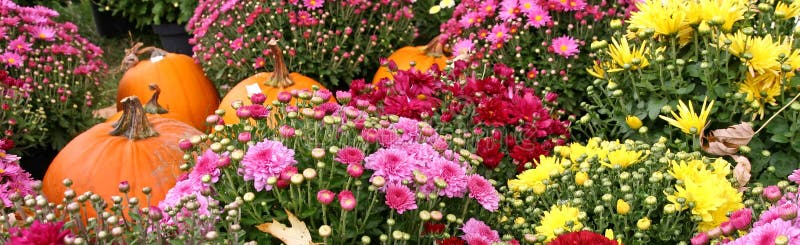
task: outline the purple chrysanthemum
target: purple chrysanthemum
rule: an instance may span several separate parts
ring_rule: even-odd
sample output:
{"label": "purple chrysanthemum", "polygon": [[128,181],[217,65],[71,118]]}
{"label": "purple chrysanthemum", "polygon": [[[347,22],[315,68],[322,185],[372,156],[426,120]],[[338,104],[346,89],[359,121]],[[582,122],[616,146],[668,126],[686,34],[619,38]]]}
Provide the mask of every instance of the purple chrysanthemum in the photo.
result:
{"label": "purple chrysanthemum", "polygon": [[266,190],[271,190],[272,186],[267,184],[267,180],[271,177],[277,178],[287,167],[296,164],[294,157],[294,150],[285,147],[281,142],[269,140],[265,140],[249,148],[241,162],[242,167],[239,171],[246,181],[254,181],[254,185],[257,191]]}

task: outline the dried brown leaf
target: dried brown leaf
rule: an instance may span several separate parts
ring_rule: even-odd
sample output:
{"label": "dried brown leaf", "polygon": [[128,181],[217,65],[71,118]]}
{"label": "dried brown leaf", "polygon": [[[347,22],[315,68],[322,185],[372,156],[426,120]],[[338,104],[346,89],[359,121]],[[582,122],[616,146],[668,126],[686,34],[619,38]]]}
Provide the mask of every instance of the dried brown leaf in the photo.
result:
{"label": "dried brown leaf", "polygon": [[[722,156],[733,155],[738,151],[739,147],[747,145],[754,135],[754,132],[750,123],[745,122],[722,129],[712,130],[707,136],[701,138],[701,143],[704,151],[711,154]],[[707,140],[704,143],[703,139]]]}
{"label": "dried brown leaf", "polygon": [[260,230],[277,238],[287,245],[312,245],[316,244],[312,240],[310,232],[304,222],[300,221],[294,214],[287,210],[286,211],[291,227],[289,227],[273,219],[272,223],[266,223],[256,226]]}
{"label": "dried brown leaf", "polygon": [[105,119],[106,119],[112,116],[117,113],[117,110],[116,105],[113,105],[93,111],[93,115],[98,118]]}
{"label": "dried brown leaf", "polygon": [[733,175],[737,182],[741,191],[745,187],[749,180],[751,176],[751,166],[750,162],[746,157],[738,155],[733,155],[731,156],[737,164],[736,165],[733,170]]}

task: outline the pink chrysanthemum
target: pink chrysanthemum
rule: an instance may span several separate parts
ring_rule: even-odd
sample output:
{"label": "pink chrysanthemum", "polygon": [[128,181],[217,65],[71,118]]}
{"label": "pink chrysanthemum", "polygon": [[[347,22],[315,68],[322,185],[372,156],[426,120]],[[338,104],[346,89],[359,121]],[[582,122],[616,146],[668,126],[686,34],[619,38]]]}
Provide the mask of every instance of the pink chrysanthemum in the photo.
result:
{"label": "pink chrysanthemum", "polygon": [[365,168],[374,171],[373,176],[380,176],[385,178],[387,184],[401,184],[403,180],[409,180],[412,176],[413,166],[407,155],[409,153],[395,149],[388,149],[384,148],[379,150],[365,158]]}
{"label": "pink chrysanthemum", "polygon": [[354,196],[352,192],[348,190],[343,190],[338,194],[339,202],[341,208],[347,211],[351,211],[352,210],[356,207],[357,203],[357,201]]}
{"label": "pink chrysanthemum", "polygon": [[64,238],[72,233],[67,229],[63,229],[64,222],[50,223],[43,223],[36,220],[26,229],[11,228],[10,234],[9,245],[45,244],[64,244]]}
{"label": "pink chrysanthemum", "polygon": [[462,16],[463,17],[459,20],[459,24],[460,24],[462,28],[469,28],[477,24],[480,17],[479,13],[474,12],[470,12]]}
{"label": "pink chrysanthemum", "polygon": [[279,177],[282,172],[288,167],[297,163],[294,157],[295,151],[286,147],[281,142],[269,140],[265,140],[249,148],[241,162],[242,167],[239,171],[243,176],[245,181],[253,180],[256,191],[267,190],[271,190],[273,186],[267,185],[267,180],[271,177]]}
{"label": "pink chrysanthemum", "polygon": [[235,51],[239,50],[243,48],[243,37],[238,37],[240,38],[235,39],[231,42],[230,46],[233,51]]}
{"label": "pink chrysanthemum", "polygon": [[391,130],[382,128],[377,130],[377,140],[381,146],[385,147],[389,147],[396,143],[399,139],[399,137],[395,131]]}
{"label": "pink chrysanthemum", "polygon": [[348,146],[339,150],[334,160],[338,161],[344,164],[359,164],[364,158],[364,154],[361,149],[350,146]]}
{"label": "pink chrysanthemum", "polygon": [[13,67],[21,67],[23,64],[23,57],[20,55],[16,53],[12,52],[6,52],[1,55],[0,56],[0,60],[8,66]]}
{"label": "pink chrysanthemum", "polygon": [[535,28],[539,28],[544,26],[551,21],[551,17],[548,12],[538,5],[531,5],[532,7],[527,11],[523,11],[526,15],[527,19],[527,24]]}
{"label": "pink chrysanthemum", "polygon": [[577,42],[571,37],[565,35],[561,37],[553,39],[550,47],[552,48],[555,53],[567,58],[575,55],[579,53],[578,46]]}
{"label": "pink chrysanthemum", "polygon": [[0,200],[2,200],[5,207],[10,207],[14,204],[9,199],[10,195],[16,193],[22,196],[35,193],[32,187],[33,181],[31,175],[19,166],[19,157],[15,155],[7,154],[4,151],[0,150],[0,155],[4,155],[0,159],[0,184]]}
{"label": "pink chrysanthemum", "polygon": [[518,6],[520,11],[523,13],[529,14],[534,12],[537,8],[541,10],[542,9],[536,0],[520,0]]}
{"label": "pink chrysanthemum", "polygon": [[473,50],[474,49],[474,45],[473,40],[467,39],[459,39],[453,46],[454,55],[456,56],[461,55],[466,55],[470,54]]}
{"label": "pink chrysanthemum", "polygon": [[420,136],[420,130],[418,125],[419,121],[411,119],[404,117],[400,117],[398,122],[394,123],[390,125],[389,129],[397,130],[397,129],[401,130],[402,134],[400,136],[400,140],[404,142],[414,142],[418,140]]}
{"label": "pink chrysanthemum", "polygon": [[464,233],[462,237],[466,241],[473,240],[480,241],[484,240],[489,242],[489,244],[501,241],[498,232],[494,230],[483,222],[475,219],[471,217],[463,226],[461,229]]}
{"label": "pink chrysanthemum", "polygon": [[44,40],[51,41],[53,40],[55,35],[55,31],[52,27],[44,26],[35,26],[37,27],[32,27],[31,33],[35,38]]}
{"label": "pink chrysanthemum", "polygon": [[195,162],[195,166],[189,174],[188,177],[199,181],[207,174],[210,178],[210,183],[214,183],[218,182],[221,173],[219,168],[221,164],[226,161],[226,156],[222,156],[214,152],[210,148],[202,155],[197,157]]}
{"label": "pink chrysanthemum", "polygon": [[491,29],[491,33],[487,36],[487,40],[491,42],[493,44],[491,45],[496,45],[505,43],[507,40],[511,38],[511,35],[508,28],[505,24],[499,24],[495,26]]}
{"label": "pink chrysanthemum", "polygon": [[517,0],[503,0],[500,4],[501,8],[498,17],[499,18],[504,21],[510,21],[516,18],[520,10],[518,4]]}
{"label": "pink chrysanthemum", "polygon": [[499,207],[499,195],[498,193],[491,184],[490,182],[483,177],[477,174],[473,174],[468,177],[467,185],[469,190],[469,197],[473,198],[486,209],[490,211],[496,211]]}
{"label": "pink chrysanthemum", "polygon": [[26,41],[24,36],[19,36],[19,37],[11,41],[8,45],[9,49],[17,53],[24,54],[29,51],[31,50],[31,43],[26,42]]}
{"label": "pink chrysanthemum", "polygon": [[793,171],[791,175],[788,176],[788,179],[791,181],[795,182],[796,184],[800,184],[800,169],[797,169]]}
{"label": "pink chrysanthemum", "polygon": [[463,196],[467,190],[467,179],[466,171],[457,163],[445,159],[441,157],[438,157],[428,163],[428,167],[423,171],[428,178],[434,180],[427,183],[422,189],[424,193],[429,193],[436,189],[436,181],[442,181],[446,184],[445,188],[440,190],[439,195],[449,197],[451,198]]}
{"label": "pink chrysanthemum", "polygon": [[317,9],[322,7],[325,1],[323,0],[304,0],[304,2],[303,2],[306,7],[307,8],[312,10]]}
{"label": "pink chrysanthemum", "polygon": [[495,13],[497,9],[498,5],[496,1],[497,0],[484,0],[486,1],[482,1],[482,3],[480,6],[480,12],[481,16],[493,16]]}
{"label": "pink chrysanthemum", "polygon": [[392,184],[386,188],[385,198],[386,198],[385,204],[389,207],[397,211],[398,214],[401,214],[409,210],[413,210],[417,208],[415,198],[415,194],[406,186],[402,185],[398,185]]}
{"label": "pink chrysanthemum", "polygon": [[726,243],[729,245],[770,245],[775,244],[776,237],[785,236],[788,240],[788,244],[797,244],[800,240],[800,228],[793,225],[791,221],[787,221],[782,219],[775,219],[773,221],[760,226],[754,226],[752,230],[746,235],[730,243]]}

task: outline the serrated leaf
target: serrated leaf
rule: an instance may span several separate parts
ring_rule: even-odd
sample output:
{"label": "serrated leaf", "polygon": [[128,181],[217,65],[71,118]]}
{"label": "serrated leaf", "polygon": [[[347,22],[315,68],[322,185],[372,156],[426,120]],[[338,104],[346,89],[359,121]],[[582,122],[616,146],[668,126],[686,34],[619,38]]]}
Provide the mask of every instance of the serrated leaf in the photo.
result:
{"label": "serrated leaf", "polygon": [[743,190],[751,177],[751,166],[750,162],[746,157],[738,155],[733,155],[731,156],[737,164],[734,168],[733,175],[737,182],[740,190]]}
{"label": "serrated leaf", "polygon": [[296,216],[286,209],[285,211],[291,227],[288,227],[274,219],[271,223],[264,223],[255,227],[261,231],[271,235],[288,245],[312,245],[316,244],[312,240],[310,232],[304,222],[300,221]]}

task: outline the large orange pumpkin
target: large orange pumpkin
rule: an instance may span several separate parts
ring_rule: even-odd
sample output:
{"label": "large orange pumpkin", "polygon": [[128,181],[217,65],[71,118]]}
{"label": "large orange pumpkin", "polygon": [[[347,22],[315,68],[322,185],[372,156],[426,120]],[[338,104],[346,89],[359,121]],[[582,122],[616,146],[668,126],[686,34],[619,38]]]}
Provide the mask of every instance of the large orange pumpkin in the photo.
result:
{"label": "large orange pumpkin", "polygon": [[[110,196],[116,195],[121,196],[118,187],[120,182],[128,181],[130,188],[129,196],[136,197],[140,200],[140,206],[145,206],[146,197],[141,190],[145,187],[151,187],[150,205],[156,205],[176,183],[176,179],[181,173],[179,166],[183,163],[183,152],[178,145],[179,139],[201,134],[196,128],[177,120],[159,117],[147,116],[137,96],[131,96],[122,100],[123,116],[115,123],[100,123],[76,137],[61,150],[49,167],[43,180],[43,191],[47,198],[56,202],[63,200],[65,187],[62,183],[67,177],[73,181],[72,190],[79,194],[89,191],[99,195],[109,202]],[[93,217],[94,210],[90,208],[89,216]]]}
{"label": "large orange pumpkin", "polygon": [[[273,40],[268,43],[274,60],[274,72],[262,72],[254,75],[242,81],[232,88],[222,100],[219,109],[226,110],[223,117],[225,124],[234,124],[239,123],[239,119],[236,115],[236,110],[232,107],[231,103],[239,99],[246,105],[250,104],[249,96],[247,86],[257,84],[260,90],[266,97],[268,102],[276,100],[278,93],[285,91],[288,92],[295,90],[305,89],[311,91],[313,86],[317,86],[322,89],[326,89],[323,85],[311,78],[295,72],[289,72],[284,62],[282,51],[277,45],[277,41]],[[297,101],[293,98],[290,103],[294,104]],[[332,96],[330,101],[335,102]]]}
{"label": "large orange pumpkin", "polygon": [[[191,57],[181,54],[168,53],[163,50],[151,47],[138,50],[139,43],[127,52],[126,62],[133,64],[125,73],[120,81],[117,96],[117,101],[129,96],[135,95],[141,98],[146,98],[150,96],[150,92],[147,87],[150,83],[155,83],[161,88],[170,93],[168,97],[162,98],[159,102],[171,112],[162,116],[182,121],[204,132],[207,128],[205,118],[217,109],[220,99],[219,95],[213,84],[206,78],[202,69]],[[152,58],[139,61],[136,55],[150,51]],[[118,102],[117,111],[121,110],[122,106]]]}
{"label": "large orange pumpkin", "polygon": [[[404,47],[396,51],[389,56],[388,60],[394,61],[398,70],[408,70],[411,68],[411,64],[413,61],[415,69],[422,71],[428,71],[436,63],[439,68],[443,70],[449,59],[445,54],[444,47],[444,43],[440,36],[437,36],[424,46],[410,46]],[[393,72],[389,70],[386,66],[381,66],[376,73],[371,84],[377,84],[384,78],[393,79]]]}

